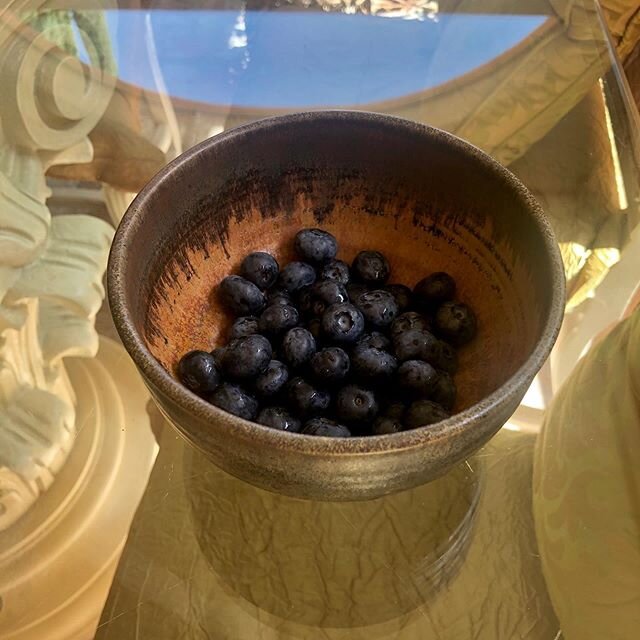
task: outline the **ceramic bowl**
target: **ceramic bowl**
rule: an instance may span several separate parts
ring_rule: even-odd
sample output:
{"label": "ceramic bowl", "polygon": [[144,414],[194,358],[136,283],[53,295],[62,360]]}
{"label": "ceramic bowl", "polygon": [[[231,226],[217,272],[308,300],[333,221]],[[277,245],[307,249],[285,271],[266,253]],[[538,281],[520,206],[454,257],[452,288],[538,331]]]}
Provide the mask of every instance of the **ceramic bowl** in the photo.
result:
{"label": "ceramic bowl", "polygon": [[[357,500],[380,496],[433,480],[479,448],[508,420],[549,353],[560,327],[564,305],[564,273],[557,244],[542,210],[524,186],[508,171],[481,151],[446,132],[404,120],[362,112],[333,111],[295,114],[256,122],[208,139],[167,165],[135,198],[117,230],[110,257],[108,275],[109,300],[118,331],[159,408],[179,433],[225,471],[260,487],[298,497],[326,500]],[[411,285],[433,271],[446,270],[458,281],[459,298],[472,306],[478,315],[479,336],[460,352],[456,414],[441,423],[391,435],[348,439],[315,437],[278,431],[232,416],[191,393],[176,380],[175,369],[181,355],[192,349],[211,349],[224,341],[230,321],[213,294],[221,279],[236,270],[246,253],[259,249],[273,253],[281,264],[292,258],[293,236],[302,227],[322,227],[338,237],[341,258],[348,261],[361,249],[377,249],[389,257],[393,281]]]}

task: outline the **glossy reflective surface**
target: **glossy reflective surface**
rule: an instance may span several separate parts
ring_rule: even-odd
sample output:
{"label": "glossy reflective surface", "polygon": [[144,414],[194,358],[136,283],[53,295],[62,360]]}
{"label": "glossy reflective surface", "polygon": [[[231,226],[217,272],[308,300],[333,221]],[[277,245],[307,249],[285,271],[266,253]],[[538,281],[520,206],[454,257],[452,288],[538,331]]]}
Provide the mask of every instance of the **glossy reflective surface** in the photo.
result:
{"label": "glossy reflective surface", "polygon": [[[638,118],[603,21],[617,21],[632,5],[604,1],[602,14],[592,2],[480,0],[344,0],[181,3],[177,0],[25,0],[0,7],[0,599],[0,638],[66,639],[379,638],[628,640],[640,629],[640,478],[637,473],[640,376],[634,354],[640,335],[637,313],[612,330],[631,311],[640,272]],[[350,108],[394,115],[443,128],[481,148],[512,170],[539,199],[558,237],[567,279],[567,311],[559,342],[510,422],[477,454],[435,482],[396,495],[361,503],[304,502],[264,492],[224,474],[175,436],[151,404],[112,327],[101,283],[113,230],[133,196],[168,160],[205,138],[261,117],[319,108]]]}

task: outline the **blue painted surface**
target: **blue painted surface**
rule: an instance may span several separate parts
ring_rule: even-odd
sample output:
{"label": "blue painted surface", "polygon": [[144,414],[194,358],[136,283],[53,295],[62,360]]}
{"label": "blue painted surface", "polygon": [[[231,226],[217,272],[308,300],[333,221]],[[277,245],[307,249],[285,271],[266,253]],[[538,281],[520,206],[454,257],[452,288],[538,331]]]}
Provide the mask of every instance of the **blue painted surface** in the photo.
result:
{"label": "blue painted surface", "polygon": [[516,45],[544,22],[545,16],[471,15],[440,15],[437,20],[405,20],[333,13],[249,12],[245,15],[230,11],[108,11],[108,22],[115,46],[120,78],[152,90],[155,86],[143,33],[150,28],[157,47],[159,63],[169,93],[174,96],[210,103],[271,107],[298,107],[354,105],[397,97],[435,86],[471,71]]}

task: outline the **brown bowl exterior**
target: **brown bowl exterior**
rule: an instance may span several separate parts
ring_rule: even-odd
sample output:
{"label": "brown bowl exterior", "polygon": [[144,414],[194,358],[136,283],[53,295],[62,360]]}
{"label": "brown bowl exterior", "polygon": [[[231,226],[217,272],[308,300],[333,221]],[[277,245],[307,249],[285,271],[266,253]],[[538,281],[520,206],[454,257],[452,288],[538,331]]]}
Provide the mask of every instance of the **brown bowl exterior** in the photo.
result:
{"label": "brown bowl exterior", "polygon": [[[564,274],[558,248],[545,216],[529,192],[512,174],[476,148],[440,130],[391,117],[359,112],[332,111],[296,114],[260,121],[222,134],[197,145],[164,168],[134,200],[117,231],[110,256],[108,278],[110,304],[118,331],[160,409],[178,431],[222,469],[257,486],[297,497],[327,500],[367,499],[409,488],[436,478],[479,448],[508,420],[549,353],[560,327],[564,305]],[[393,281],[411,285],[431,271],[446,270],[457,280],[459,298],[473,306],[479,321],[479,337],[461,352],[456,415],[438,424],[388,436],[342,439],[313,437],[277,431],[238,418],[220,410],[189,392],[174,377],[179,356],[193,348],[211,349],[222,341],[229,322],[212,293],[220,279],[237,269],[242,257],[252,250],[269,250],[282,262],[292,258],[291,245],[297,229],[317,225],[335,234],[340,244],[339,257],[349,261],[362,248],[380,249],[390,259]]]}

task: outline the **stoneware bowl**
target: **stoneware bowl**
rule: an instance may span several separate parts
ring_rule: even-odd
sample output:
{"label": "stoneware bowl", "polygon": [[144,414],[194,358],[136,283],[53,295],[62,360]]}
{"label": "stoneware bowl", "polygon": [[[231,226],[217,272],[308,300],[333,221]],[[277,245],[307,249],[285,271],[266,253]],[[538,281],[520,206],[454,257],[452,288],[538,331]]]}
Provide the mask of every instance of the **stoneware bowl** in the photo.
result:
{"label": "stoneware bowl", "polygon": [[[564,306],[564,275],[557,244],[542,210],[524,186],[509,172],[478,149],[442,131],[408,121],[361,112],[333,111],[295,114],[256,122],[208,139],[170,163],[138,194],[117,230],[109,262],[108,282],[110,306],[122,341],[138,367],[157,405],[179,433],[227,472],[263,488],[298,497],[326,500],[363,500],[415,486],[438,477],[479,448],[508,420],[548,355],[559,330]],[[212,292],[223,277],[235,271],[248,251],[263,250],[273,253],[282,264],[292,258],[292,238],[301,227],[323,227],[338,237],[341,258],[348,261],[361,249],[380,249],[390,260],[393,281],[411,285],[433,271],[446,270],[457,280],[460,299],[470,304],[478,315],[479,337],[460,352],[459,397],[453,417],[434,425],[391,435],[349,439],[316,437],[278,431],[234,417],[198,397],[179,384],[174,373],[180,356],[191,349],[211,349],[224,340],[229,321]]]}

